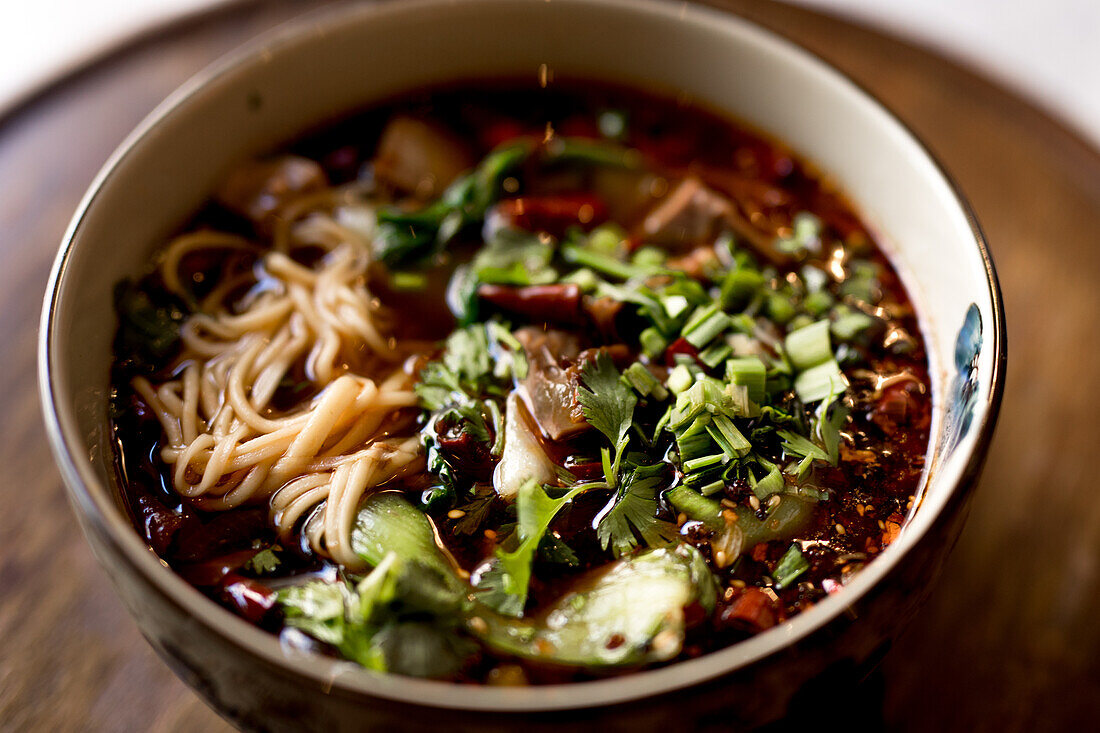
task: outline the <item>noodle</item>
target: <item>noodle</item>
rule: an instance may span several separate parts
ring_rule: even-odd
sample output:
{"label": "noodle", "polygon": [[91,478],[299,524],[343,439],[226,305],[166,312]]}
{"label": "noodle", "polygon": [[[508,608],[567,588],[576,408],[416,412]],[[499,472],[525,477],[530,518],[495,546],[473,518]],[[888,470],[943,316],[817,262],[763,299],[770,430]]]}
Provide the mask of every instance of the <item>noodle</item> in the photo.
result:
{"label": "noodle", "polygon": [[[156,386],[140,376],[132,384],[159,419],[166,437],[160,456],[171,468],[173,490],[206,511],[228,510],[250,502],[269,501],[272,522],[284,542],[291,538],[299,521],[306,516],[304,534],[314,551],[354,570],[365,566],[350,548],[351,525],[360,499],[386,482],[423,469],[423,457],[407,409],[417,405],[411,365],[398,365],[410,352],[384,333],[386,315],[365,284],[370,252],[367,240],[326,213],[304,213],[304,205],[330,205],[332,196],[303,201],[279,228],[278,247],[260,259],[261,281],[231,309],[223,300],[245,280],[239,276],[223,278],[203,301],[206,311],[193,313],[180,327],[184,350],[173,379]],[[179,271],[184,256],[205,249],[253,250],[254,246],[242,238],[215,232],[195,232],[173,240],[161,260],[161,275],[168,289],[186,298]],[[282,382],[300,362],[316,395],[308,404],[281,416],[274,413],[270,403]],[[303,246],[321,247],[326,253],[312,269],[292,259],[288,252]],[[384,363],[388,376],[378,381],[356,373],[352,365]]]}

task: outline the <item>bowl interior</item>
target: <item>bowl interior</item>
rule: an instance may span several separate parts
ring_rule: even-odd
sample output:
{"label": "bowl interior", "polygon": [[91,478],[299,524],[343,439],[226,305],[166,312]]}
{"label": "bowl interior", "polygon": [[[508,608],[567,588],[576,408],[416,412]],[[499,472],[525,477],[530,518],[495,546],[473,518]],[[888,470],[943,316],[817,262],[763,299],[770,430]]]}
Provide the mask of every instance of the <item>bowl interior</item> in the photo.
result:
{"label": "bowl interior", "polygon": [[973,454],[994,407],[1000,313],[992,273],[970,217],[948,181],[920,145],[888,112],[839,74],[801,50],[744,21],[697,6],[618,0],[557,0],[549,3],[518,0],[414,1],[352,7],[311,16],[268,37],[199,76],[167,100],[120,148],[96,181],[74,221],[56,265],[43,319],[42,388],[51,436],[77,511],[103,524],[138,567],[204,623],[227,626],[252,650],[274,660],[284,656],[275,640],[211,604],[161,565],[131,529],[115,485],[106,416],[110,346],[116,326],[111,291],[117,281],[142,272],[152,252],[194,212],[229,168],[339,114],[412,88],[456,79],[536,75],[542,65],[561,76],[597,78],[691,95],[778,137],[832,176],[879,232],[921,315],[936,396],[932,443],[923,504],[899,539],[841,593],[782,627],[704,658],[618,680],[524,690],[478,689],[455,691],[440,683],[384,678],[319,659],[294,660],[308,674],[399,698],[422,699],[426,689],[439,704],[467,707],[570,707],[647,694],[696,681],[749,662],[826,622],[878,580],[919,538],[971,466]]}

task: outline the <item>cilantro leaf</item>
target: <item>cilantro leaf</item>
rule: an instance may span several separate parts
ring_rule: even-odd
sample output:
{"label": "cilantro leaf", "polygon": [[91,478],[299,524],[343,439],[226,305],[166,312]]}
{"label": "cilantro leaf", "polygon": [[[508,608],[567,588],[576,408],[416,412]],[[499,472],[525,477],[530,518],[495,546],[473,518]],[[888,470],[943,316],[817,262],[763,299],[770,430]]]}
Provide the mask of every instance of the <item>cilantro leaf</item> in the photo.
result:
{"label": "cilantro leaf", "polygon": [[464,513],[458,520],[451,520],[451,528],[454,533],[466,535],[473,534],[479,530],[491,512],[496,496],[495,492],[491,490],[484,493],[477,494],[466,504],[457,508]]}
{"label": "cilantro leaf", "polygon": [[601,351],[593,362],[586,364],[580,375],[582,384],[577,387],[577,397],[586,420],[609,439],[615,453],[613,464],[606,454],[604,460],[607,483],[612,487],[616,487],[621,460],[629,441],[629,432],[633,422],[634,409],[637,403],[637,398],[633,390],[622,378],[608,355]]}
{"label": "cilantro leaf", "polygon": [[630,552],[641,543],[651,546],[670,541],[676,536],[676,528],[669,523],[656,518],[657,505],[656,496],[666,483],[661,466],[647,466],[636,469],[624,479],[622,486],[603,513],[597,526],[597,535],[604,550],[610,548],[617,558]]}
{"label": "cilantro leaf", "polygon": [[521,486],[516,499],[517,515],[516,536],[520,542],[512,551],[497,550],[496,557],[499,579],[493,577],[492,571],[482,575],[482,582],[486,580],[485,575],[490,575],[489,582],[499,587],[500,591],[516,599],[506,604],[498,603],[498,608],[503,605],[513,612],[518,609],[520,615],[526,602],[532,563],[541,541],[554,517],[575,496],[590,487],[582,485],[570,490],[560,498],[551,499],[537,482],[530,480]]}
{"label": "cilantro leaf", "polygon": [[478,577],[476,583],[476,598],[485,605],[504,615],[518,617],[523,615],[526,596],[509,593],[506,587],[509,577],[505,572],[500,562],[494,560]]}
{"label": "cilantro leaf", "polygon": [[613,446],[618,447],[626,438],[633,419],[633,411],[637,401],[632,389],[622,382],[619,372],[608,355],[601,351],[593,362],[586,365],[581,373],[582,386],[577,389],[578,399],[581,405],[585,419],[594,427],[606,436]]}
{"label": "cilantro leaf", "polygon": [[264,575],[272,573],[281,563],[280,559],[273,548],[269,547],[259,552],[255,555],[245,564],[245,568],[258,575]]}

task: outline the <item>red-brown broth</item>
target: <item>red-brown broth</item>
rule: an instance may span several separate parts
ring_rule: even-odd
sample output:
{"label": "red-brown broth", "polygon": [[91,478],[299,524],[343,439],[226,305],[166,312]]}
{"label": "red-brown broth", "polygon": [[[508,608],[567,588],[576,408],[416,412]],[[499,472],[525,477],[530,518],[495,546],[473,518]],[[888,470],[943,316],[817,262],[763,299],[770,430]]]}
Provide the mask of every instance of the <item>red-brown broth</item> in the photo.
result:
{"label": "red-brown broth", "polygon": [[[321,162],[333,185],[354,179],[370,159],[382,127],[395,110],[441,122],[471,146],[476,160],[514,133],[539,135],[549,126],[561,135],[598,136],[594,113],[611,108],[628,111],[628,142],[666,172],[694,171],[717,189],[780,199],[760,215],[786,225],[797,211],[813,211],[844,246],[877,263],[883,298],[897,315],[889,324],[907,333],[910,349],[899,354],[877,342],[859,349],[866,374],[850,376],[855,398],[840,465],[815,474],[835,495],[818,507],[811,528],[801,535],[810,568],[794,586],[776,592],[764,582],[790,542],[769,542],[747,551],[742,561],[720,575],[723,583],[717,611],[691,628],[680,658],[694,657],[733,643],[814,605],[887,546],[910,513],[919,484],[929,437],[931,401],[925,351],[908,296],[896,274],[850,203],[783,145],[743,128],[687,99],[674,100],[603,84],[552,83],[548,88],[503,81],[421,91],[345,118],[288,146],[290,151]],[[210,514],[192,507],[171,489],[167,469],[158,457],[161,427],[130,386],[131,378],[152,368],[117,350],[113,374],[114,394],[112,424],[118,441],[118,471],[137,529],[176,571],[219,604],[278,634],[283,622],[271,608],[270,579],[252,579],[240,568],[257,550],[275,539],[263,505]],[[400,315],[395,331],[428,341],[444,337],[454,323],[442,299],[442,286],[459,253],[434,270],[430,289],[412,296],[385,289],[383,277],[374,285],[378,296]],[[609,559],[585,528],[606,503],[607,494],[579,496],[553,526],[571,544],[586,568]],[[433,517],[447,546],[467,570],[492,553],[495,543],[489,535],[457,536],[444,508]],[[304,546],[286,551],[280,576],[333,572],[332,566]],[[184,230],[206,226],[253,235],[247,224],[212,202]],[[533,599],[548,598],[577,571],[562,573],[539,567],[531,591]],[[526,680],[535,683],[589,678],[592,672],[552,670],[525,663]],[[474,683],[490,680],[499,666],[516,662],[487,653],[460,678]],[[915,377],[876,393],[874,379],[906,372]],[[287,389],[275,403],[287,409],[312,395]],[[704,546],[705,530],[681,520],[683,536]],[[747,486],[729,486],[723,499],[743,503],[751,492]],[[430,477],[408,480],[403,487],[414,498],[430,481]],[[154,294],[160,286],[156,274],[142,280],[139,287]],[[584,451],[583,445],[555,446],[561,458]],[[224,262],[194,263],[197,269],[218,270]],[[549,179],[533,186],[551,192],[559,183]],[[684,519],[664,505],[662,514],[672,522]],[[503,507],[496,506],[488,526],[503,519]],[[587,332],[580,337],[595,346],[599,336]]]}

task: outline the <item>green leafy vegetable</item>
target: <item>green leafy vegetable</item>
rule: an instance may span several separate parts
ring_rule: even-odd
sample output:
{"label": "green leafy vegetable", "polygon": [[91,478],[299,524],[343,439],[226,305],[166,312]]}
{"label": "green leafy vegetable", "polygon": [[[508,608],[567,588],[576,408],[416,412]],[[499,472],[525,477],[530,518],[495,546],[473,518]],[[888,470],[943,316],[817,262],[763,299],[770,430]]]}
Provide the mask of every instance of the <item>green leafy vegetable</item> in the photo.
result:
{"label": "green leafy vegetable", "polygon": [[558,499],[550,499],[540,485],[532,480],[520,487],[516,500],[517,512],[516,536],[520,543],[510,551],[498,550],[496,555],[499,578],[498,589],[512,598],[501,610],[515,615],[517,610],[521,613],[526,601],[531,572],[531,565],[538,547],[550,524],[561,509],[577,495],[588,488],[584,485],[574,488]]}
{"label": "green leafy vegetable", "polygon": [[659,465],[638,467],[624,478],[617,492],[598,519],[597,536],[605,550],[610,548],[616,557],[627,554],[641,543],[647,546],[654,546],[671,541],[676,535],[677,527],[656,518],[658,492],[667,484],[664,467]]}
{"label": "green leafy vegetable", "polygon": [[288,625],[336,648],[343,656],[371,669],[415,676],[445,678],[456,673],[477,650],[475,645],[457,632],[464,618],[462,595],[439,570],[414,560],[401,560],[396,553],[388,553],[364,579],[354,586],[344,581],[330,582],[316,580],[280,591],[277,599]]}
{"label": "green leafy vegetable", "polygon": [[636,665],[673,658],[681,650],[684,633],[684,608],[696,602],[708,612],[714,608],[716,593],[715,580],[698,551],[686,544],[675,548],[660,548],[629,558],[624,558],[592,572],[536,620],[519,620],[486,613],[474,614],[467,627],[492,648],[504,653],[554,664],[590,667]]}

